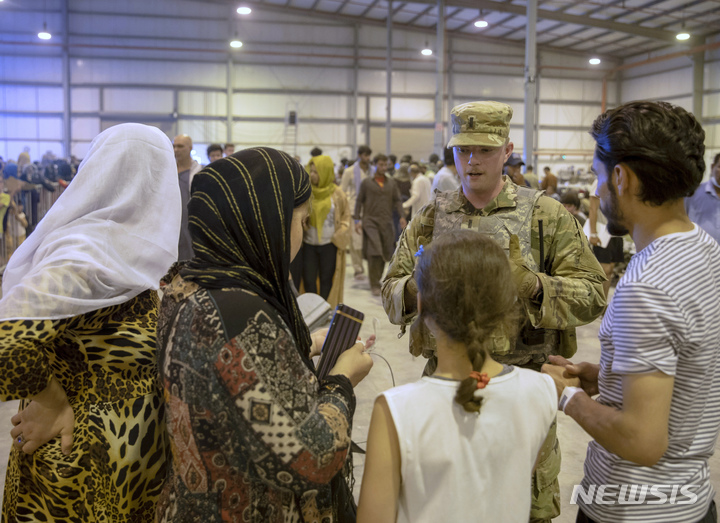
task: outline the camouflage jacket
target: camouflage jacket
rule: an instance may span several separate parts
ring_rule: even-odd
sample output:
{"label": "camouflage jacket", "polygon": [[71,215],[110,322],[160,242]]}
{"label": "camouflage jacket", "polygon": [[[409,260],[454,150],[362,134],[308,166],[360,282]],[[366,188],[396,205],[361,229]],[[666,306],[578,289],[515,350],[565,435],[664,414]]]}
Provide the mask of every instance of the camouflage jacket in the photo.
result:
{"label": "camouflage jacket", "polygon": [[[549,352],[571,357],[577,350],[575,327],[591,322],[601,314],[606,304],[602,286],[605,276],[577,222],[558,201],[543,195],[538,198],[536,194],[530,220],[531,234],[519,234],[524,257],[531,257],[529,266],[538,268],[540,259],[538,220],[543,220],[543,233],[545,273],[536,272],[542,284],[543,297],[541,302],[525,301],[524,308],[531,324],[535,327],[560,331],[556,337],[559,347]],[[465,197],[461,190],[444,193],[420,211],[402,233],[382,284],[382,297],[385,310],[391,322],[402,326],[402,331],[416,320],[416,308],[414,304],[407,311],[404,302],[406,284],[413,275],[418,247],[431,243],[436,223],[449,221],[460,222],[458,226],[478,228],[471,223],[482,222],[484,217],[494,217],[496,221],[508,223],[517,217],[518,187],[504,176],[505,183],[499,195],[483,209],[475,209]],[[435,342],[428,330],[417,322],[411,330],[410,353],[431,358],[435,351]],[[510,346],[513,340],[496,338],[487,339],[487,349],[495,355],[512,355],[515,348]],[[500,360],[506,363],[528,363],[516,355],[516,359]],[[530,238],[531,245],[522,245],[523,237]],[[501,241],[507,231],[500,231]]]}

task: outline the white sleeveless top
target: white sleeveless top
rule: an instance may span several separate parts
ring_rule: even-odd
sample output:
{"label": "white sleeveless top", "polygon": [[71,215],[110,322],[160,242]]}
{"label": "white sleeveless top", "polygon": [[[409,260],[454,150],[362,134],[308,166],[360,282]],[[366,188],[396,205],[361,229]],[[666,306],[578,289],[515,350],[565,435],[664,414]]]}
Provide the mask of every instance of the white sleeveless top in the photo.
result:
{"label": "white sleeveless top", "polygon": [[550,377],[531,370],[513,368],[509,373],[492,378],[486,388],[477,392],[484,400],[479,414],[469,413],[453,400],[459,381],[423,377],[420,381],[391,389],[384,392],[398,435],[401,457],[401,483],[397,522],[492,521],[527,523],[531,505],[531,473],[539,451],[555,415],[558,400],[555,385]]}

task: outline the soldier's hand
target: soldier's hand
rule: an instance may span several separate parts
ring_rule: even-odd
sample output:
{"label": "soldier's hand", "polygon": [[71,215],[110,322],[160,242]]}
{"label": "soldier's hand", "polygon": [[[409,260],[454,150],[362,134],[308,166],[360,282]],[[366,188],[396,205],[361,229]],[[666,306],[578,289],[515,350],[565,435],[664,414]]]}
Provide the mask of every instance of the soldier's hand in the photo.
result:
{"label": "soldier's hand", "polygon": [[555,383],[558,396],[559,399],[565,387],[572,386],[576,387],[581,386],[580,378],[568,376],[563,367],[549,364],[544,364],[541,369],[541,372],[550,376]]}
{"label": "soldier's hand", "polygon": [[518,295],[523,298],[532,299],[537,293],[541,285],[538,277],[527,265],[522,256],[519,243],[519,239],[517,235],[511,235],[509,247],[509,259],[511,267],[512,278],[516,285],[518,290]]}
{"label": "soldier's hand", "polygon": [[598,378],[600,368],[599,365],[586,362],[582,362],[578,364],[574,364],[561,356],[549,355],[549,361],[555,366],[559,366],[564,368],[564,376],[570,378],[578,378],[580,381],[580,386],[589,396],[593,396],[599,393]]}

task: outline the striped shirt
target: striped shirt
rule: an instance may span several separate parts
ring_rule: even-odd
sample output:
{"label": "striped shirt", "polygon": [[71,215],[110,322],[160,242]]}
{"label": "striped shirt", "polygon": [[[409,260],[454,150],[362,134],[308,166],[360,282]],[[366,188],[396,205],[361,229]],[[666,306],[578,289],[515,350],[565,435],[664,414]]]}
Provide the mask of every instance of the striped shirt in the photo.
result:
{"label": "striped shirt", "polygon": [[[577,501],[586,515],[599,522],[696,522],[704,516],[714,495],[709,479],[708,459],[713,453],[720,426],[720,252],[720,246],[701,228],[694,226],[693,231],[666,235],[655,240],[633,258],[620,282],[600,328],[601,354],[598,403],[622,409],[622,375],[660,371],[675,378],[670,410],[668,448],[658,463],[651,467],[644,467],[625,460],[610,452],[594,441],[589,444],[584,468],[583,491],[588,492],[591,486],[607,484],[603,500],[627,499],[633,485],[637,485],[634,498],[638,498],[643,486],[666,485],[660,491],[668,497],[665,501],[648,492],[644,504],[598,504],[595,497],[590,504],[579,496]],[[690,498],[673,489],[673,485],[696,485],[687,491],[697,495],[696,503],[687,504]]]}

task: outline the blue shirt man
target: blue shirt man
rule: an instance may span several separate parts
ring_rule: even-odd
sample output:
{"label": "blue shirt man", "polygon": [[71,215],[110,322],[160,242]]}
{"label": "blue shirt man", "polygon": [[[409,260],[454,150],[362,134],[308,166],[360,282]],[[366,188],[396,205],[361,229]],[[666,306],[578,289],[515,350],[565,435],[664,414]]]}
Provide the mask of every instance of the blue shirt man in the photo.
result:
{"label": "blue shirt man", "polygon": [[685,207],[691,221],[697,224],[720,244],[720,154],[716,154],[711,169],[711,173],[710,180],[700,185],[693,196],[685,199]]}

